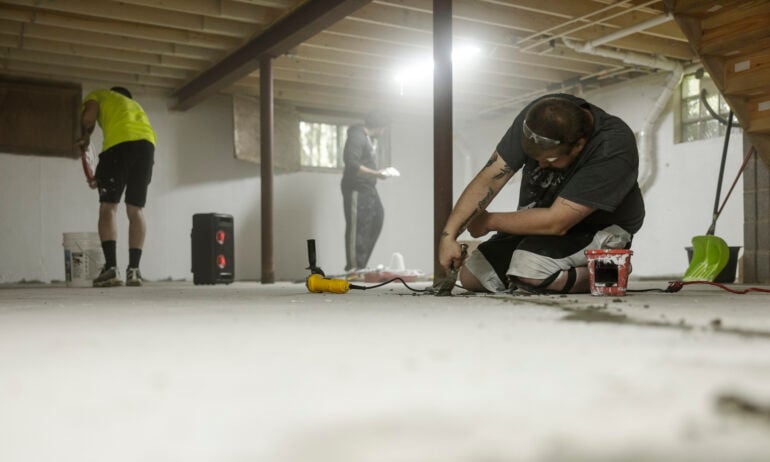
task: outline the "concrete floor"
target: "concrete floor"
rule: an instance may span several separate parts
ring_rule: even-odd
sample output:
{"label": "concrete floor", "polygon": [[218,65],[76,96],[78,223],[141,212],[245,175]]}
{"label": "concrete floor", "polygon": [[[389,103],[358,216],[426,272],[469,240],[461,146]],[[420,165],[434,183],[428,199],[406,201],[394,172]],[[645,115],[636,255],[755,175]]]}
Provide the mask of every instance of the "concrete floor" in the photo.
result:
{"label": "concrete floor", "polygon": [[[770,294],[734,295],[704,286],[689,286],[677,294],[643,293],[622,298],[581,296],[460,296],[448,298],[414,295],[400,285],[342,295],[311,294],[300,284],[237,283],[229,286],[194,286],[188,282],[149,283],[145,288],[79,289],[44,284],[0,287],[0,461],[111,461],[461,462],[536,461],[770,461]],[[631,288],[666,287],[664,282],[631,283]]]}

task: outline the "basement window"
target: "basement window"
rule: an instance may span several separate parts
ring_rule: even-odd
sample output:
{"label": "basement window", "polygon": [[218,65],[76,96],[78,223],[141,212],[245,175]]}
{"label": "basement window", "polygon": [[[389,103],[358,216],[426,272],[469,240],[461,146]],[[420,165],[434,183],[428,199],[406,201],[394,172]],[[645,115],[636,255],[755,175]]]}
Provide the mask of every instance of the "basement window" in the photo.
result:
{"label": "basement window", "polygon": [[[680,100],[679,109],[676,113],[676,143],[688,142],[725,136],[726,128],[725,123],[729,114],[730,108],[714,84],[708,73],[696,72],[684,76],[680,86]],[[723,122],[714,117],[709,108],[721,118]],[[736,119],[732,123],[736,125]],[[704,99],[708,106],[704,103]]]}
{"label": "basement window", "polygon": [[[347,137],[347,131],[350,126],[360,122],[355,121],[329,122],[330,121],[300,120],[299,126],[301,150],[301,165],[304,170],[329,171],[339,172],[344,168],[344,161],[343,157],[345,144]],[[391,166],[390,145],[390,130],[386,130],[382,136],[371,139],[375,152],[378,168],[385,168]]]}
{"label": "basement window", "polygon": [[343,168],[343,152],[347,134],[348,125],[326,123],[306,121],[300,121],[301,155],[301,167],[338,170]]}

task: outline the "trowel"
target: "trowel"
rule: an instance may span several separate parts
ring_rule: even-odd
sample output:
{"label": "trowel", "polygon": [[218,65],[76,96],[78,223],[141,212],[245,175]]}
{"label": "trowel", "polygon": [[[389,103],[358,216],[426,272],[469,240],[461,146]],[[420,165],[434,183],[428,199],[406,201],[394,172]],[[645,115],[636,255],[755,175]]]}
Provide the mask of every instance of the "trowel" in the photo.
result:
{"label": "trowel", "polygon": [[[456,267],[452,264],[449,271],[445,277],[441,280],[434,282],[433,288],[435,296],[451,296],[452,290],[455,286],[461,264]],[[467,244],[461,244],[461,261],[464,261],[467,256]]]}

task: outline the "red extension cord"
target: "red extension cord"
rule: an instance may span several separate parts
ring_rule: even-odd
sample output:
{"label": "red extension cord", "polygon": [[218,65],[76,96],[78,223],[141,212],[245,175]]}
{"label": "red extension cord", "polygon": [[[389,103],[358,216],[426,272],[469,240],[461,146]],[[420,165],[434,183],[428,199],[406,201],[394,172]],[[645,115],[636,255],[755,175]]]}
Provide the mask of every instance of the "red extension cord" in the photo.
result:
{"label": "red extension cord", "polygon": [[705,281],[672,281],[664,292],[671,293],[679,292],[685,285],[698,284],[706,284],[716,286],[726,291],[736,294],[745,294],[749,292],[755,292],[770,293],[770,289],[764,289],[755,287],[751,287],[741,290],[734,289],[720,283]]}

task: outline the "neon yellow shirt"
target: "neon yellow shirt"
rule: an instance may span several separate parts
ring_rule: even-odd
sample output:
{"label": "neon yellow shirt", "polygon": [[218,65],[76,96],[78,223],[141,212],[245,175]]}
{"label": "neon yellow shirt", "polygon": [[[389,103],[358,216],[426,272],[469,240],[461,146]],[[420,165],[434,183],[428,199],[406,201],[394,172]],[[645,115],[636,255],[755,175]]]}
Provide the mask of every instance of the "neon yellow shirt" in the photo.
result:
{"label": "neon yellow shirt", "polygon": [[135,101],[111,90],[97,90],[88,94],[83,103],[92,100],[99,104],[99,109],[97,121],[102,130],[104,138],[102,148],[103,152],[118,144],[129,141],[146,140],[156,145],[156,137],[148,118],[142,107]]}

